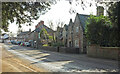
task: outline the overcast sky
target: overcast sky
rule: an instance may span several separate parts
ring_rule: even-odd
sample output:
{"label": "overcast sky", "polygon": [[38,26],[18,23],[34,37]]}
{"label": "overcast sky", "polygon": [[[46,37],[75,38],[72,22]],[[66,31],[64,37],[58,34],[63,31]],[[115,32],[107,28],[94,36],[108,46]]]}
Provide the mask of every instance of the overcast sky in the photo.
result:
{"label": "overcast sky", "polygon": [[[32,26],[23,26],[23,30],[26,31],[28,31],[30,29],[33,31],[35,29],[35,25],[37,25],[40,20],[43,20],[46,26],[49,26],[48,21],[51,21],[49,20],[53,21],[54,26],[54,30],[56,30],[56,26],[57,28],[56,23],[56,22],[60,20],[61,21],[65,23],[66,24],[68,24],[71,17],[74,22],[75,15],[77,14],[70,14],[69,11],[71,8],[75,10],[77,13],[82,14],[87,14],[87,15],[91,14],[96,15],[96,8],[95,3],[96,2],[92,1],[89,0],[90,1],[88,2],[89,1],[87,0],[87,2],[85,5],[86,5],[85,9],[83,10],[80,4],[77,6],[75,4],[74,0],[73,1],[72,5],[69,4],[69,1],[65,0],[61,0],[61,1],[54,5],[52,5],[50,10],[45,14],[40,16],[41,17],[37,20],[33,21],[34,23],[33,22]],[[18,28],[16,24],[14,23],[13,23],[9,25],[9,31],[14,33],[15,35],[17,32]],[[88,3],[89,3],[90,2],[91,2],[93,6],[90,7]]]}

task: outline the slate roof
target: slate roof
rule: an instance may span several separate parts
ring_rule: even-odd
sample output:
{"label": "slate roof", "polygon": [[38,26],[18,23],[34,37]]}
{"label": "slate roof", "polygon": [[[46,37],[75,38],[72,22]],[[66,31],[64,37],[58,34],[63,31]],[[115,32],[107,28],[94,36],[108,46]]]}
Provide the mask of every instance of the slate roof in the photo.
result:
{"label": "slate roof", "polygon": [[26,32],[22,32],[16,36],[24,35],[30,32],[28,31],[24,31]]}
{"label": "slate roof", "polygon": [[82,25],[81,25],[83,29],[83,32],[85,30],[86,22],[88,18],[89,16],[90,18],[90,15],[80,14],[77,13],[77,14],[79,18],[80,22]]}
{"label": "slate roof", "polygon": [[37,32],[40,32],[42,28],[45,28],[47,32],[54,31],[45,25],[42,25],[34,30]]}
{"label": "slate roof", "polygon": [[65,24],[64,26],[66,31],[68,30],[68,25]]}
{"label": "slate roof", "polygon": [[33,31],[28,33],[29,35],[35,31],[34,29]]}
{"label": "slate roof", "polygon": [[35,29],[35,32],[40,32],[41,30],[39,27]]}

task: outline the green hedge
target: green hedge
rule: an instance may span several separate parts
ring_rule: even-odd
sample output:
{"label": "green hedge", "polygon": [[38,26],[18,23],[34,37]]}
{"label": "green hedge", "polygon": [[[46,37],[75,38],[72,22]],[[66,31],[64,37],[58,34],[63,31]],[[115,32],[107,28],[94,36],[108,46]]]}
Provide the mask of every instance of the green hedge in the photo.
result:
{"label": "green hedge", "polygon": [[89,44],[98,44],[102,46],[119,46],[118,42],[117,33],[118,35],[117,30],[117,29],[115,26],[114,28],[111,22],[108,17],[102,15],[100,16],[95,16],[91,15],[88,19],[87,24],[85,28],[86,37],[87,39]]}

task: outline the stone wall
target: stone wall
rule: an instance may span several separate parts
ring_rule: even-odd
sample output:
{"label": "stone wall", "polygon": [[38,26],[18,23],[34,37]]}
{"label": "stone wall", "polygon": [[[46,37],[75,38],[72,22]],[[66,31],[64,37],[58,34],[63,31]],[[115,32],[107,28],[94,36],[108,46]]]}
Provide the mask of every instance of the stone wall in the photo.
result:
{"label": "stone wall", "polygon": [[90,45],[92,46],[88,46],[87,51],[87,55],[93,57],[104,58],[109,59],[118,60],[118,55],[120,52],[120,47],[101,47],[97,45]]}
{"label": "stone wall", "polygon": [[79,49],[71,47],[59,47],[59,50],[58,47],[54,47],[46,46],[42,47],[44,46],[39,46],[39,50],[40,49],[48,51],[51,51],[64,53],[70,53],[79,54]]}
{"label": "stone wall", "polygon": [[37,48],[48,51],[52,51],[57,52],[57,47],[44,46],[40,46]]}

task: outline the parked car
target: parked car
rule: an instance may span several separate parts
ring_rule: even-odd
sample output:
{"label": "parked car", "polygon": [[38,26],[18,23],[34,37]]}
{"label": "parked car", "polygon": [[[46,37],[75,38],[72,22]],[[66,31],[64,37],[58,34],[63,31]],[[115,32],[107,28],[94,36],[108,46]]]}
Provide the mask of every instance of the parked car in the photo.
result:
{"label": "parked car", "polygon": [[2,40],[0,38],[0,43],[2,43]]}
{"label": "parked car", "polygon": [[11,43],[13,44],[17,43],[13,40],[11,40]]}
{"label": "parked car", "polygon": [[32,40],[27,41],[29,42],[31,47],[35,46],[34,45],[34,41]]}
{"label": "parked car", "polygon": [[8,43],[11,43],[11,41],[9,40],[5,41]]}
{"label": "parked car", "polygon": [[21,43],[21,41],[17,41],[16,44],[20,45]]}
{"label": "parked car", "polygon": [[30,45],[30,43],[29,42],[25,42],[25,46],[29,47]]}
{"label": "parked car", "polygon": [[25,46],[25,43],[23,42],[20,43],[21,46]]}
{"label": "parked car", "polygon": [[18,45],[17,44],[17,42],[16,40],[14,44]]}

